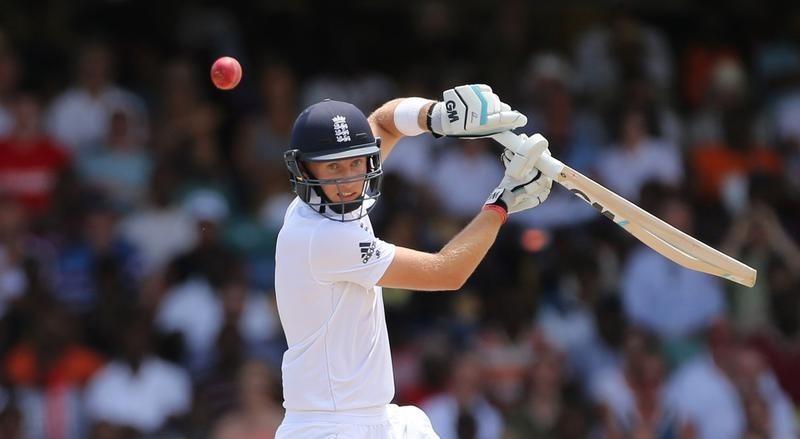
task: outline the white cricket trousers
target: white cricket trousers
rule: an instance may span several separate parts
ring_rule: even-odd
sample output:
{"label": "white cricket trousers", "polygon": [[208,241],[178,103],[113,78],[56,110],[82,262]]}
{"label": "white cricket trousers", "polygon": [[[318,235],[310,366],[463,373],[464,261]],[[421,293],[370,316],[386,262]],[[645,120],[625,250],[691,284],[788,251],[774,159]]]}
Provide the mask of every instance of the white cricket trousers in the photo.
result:
{"label": "white cricket trousers", "polygon": [[430,420],[424,412],[415,406],[398,406],[393,404],[382,407],[341,412],[323,412],[287,411],[283,421],[276,432],[276,439],[440,439],[433,429]]}

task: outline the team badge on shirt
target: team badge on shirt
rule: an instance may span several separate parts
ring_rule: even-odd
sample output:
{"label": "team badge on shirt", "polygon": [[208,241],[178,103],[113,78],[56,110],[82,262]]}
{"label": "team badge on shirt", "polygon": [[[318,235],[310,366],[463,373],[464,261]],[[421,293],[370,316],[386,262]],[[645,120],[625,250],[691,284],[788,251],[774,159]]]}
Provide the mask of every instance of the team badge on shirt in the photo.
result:
{"label": "team badge on shirt", "polygon": [[376,245],[375,240],[371,242],[363,242],[359,243],[360,250],[361,254],[362,263],[366,264],[371,258],[375,254],[376,258],[380,258],[380,250],[376,250]]}

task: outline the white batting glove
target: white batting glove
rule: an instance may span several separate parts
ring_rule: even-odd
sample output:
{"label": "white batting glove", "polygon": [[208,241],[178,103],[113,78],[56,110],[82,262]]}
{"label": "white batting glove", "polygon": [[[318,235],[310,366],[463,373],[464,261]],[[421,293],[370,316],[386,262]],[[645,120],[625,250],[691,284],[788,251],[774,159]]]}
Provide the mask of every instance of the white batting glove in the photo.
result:
{"label": "white batting glove", "polygon": [[545,176],[537,169],[533,169],[532,172],[521,179],[514,178],[507,175],[504,177],[500,184],[490,195],[484,204],[487,205],[496,205],[502,208],[509,214],[514,213],[535,207],[545,201],[549,195],[552,185],[552,179]]}
{"label": "white batting glove", "polygon": [[527,122],[526,116],[514,110],[508,105],[502,102],[488,85],[480,84],[458,86],[443,92],[443,100],[431,106],[428,116],[428,129],[437,137],[443,136],[473,138],[482,137],[524,126]]}
{"label": "white batting glove", "polygon": [[484,205],[495,205],[502,208],[509,214],[536,207],[548,198],[552,185],[552,179],[547,177],[534,167],[539,157],[544,154],[549,155],[550,153],[547,140],[539,134],[527,138],[523,146],[524,151],[520,154],[516,154],[507,148],[501,156],[503,164],[506,169],[504,176],[500,184],[490,195]]}

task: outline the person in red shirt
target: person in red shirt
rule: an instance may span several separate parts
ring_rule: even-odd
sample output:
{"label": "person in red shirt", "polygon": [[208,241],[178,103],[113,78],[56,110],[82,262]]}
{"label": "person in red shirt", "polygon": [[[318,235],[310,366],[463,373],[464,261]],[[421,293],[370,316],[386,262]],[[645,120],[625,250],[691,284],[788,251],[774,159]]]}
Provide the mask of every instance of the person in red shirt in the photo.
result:
{"label": "person in red shirt", "polygon": [[61,173],[70,166],[70,157],[64,148],[42,130],[41,119],[41,102],[32,92],[20,92],[12,101],[11,107],[16,123],[9,136],[0,139],[0,191],[11,195],[24,205],[30,214],[37,217],[46,212],[50,204],[52,194]]}

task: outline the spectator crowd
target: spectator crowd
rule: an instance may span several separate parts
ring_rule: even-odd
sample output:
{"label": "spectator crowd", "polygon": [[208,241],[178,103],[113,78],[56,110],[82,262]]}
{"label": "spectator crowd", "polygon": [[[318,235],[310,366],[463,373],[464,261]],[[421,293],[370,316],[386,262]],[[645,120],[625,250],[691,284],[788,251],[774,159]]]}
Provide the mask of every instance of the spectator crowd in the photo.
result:
{"label": "spectator crowd", "polygon": [[[210,1],[180,8],[171,2],[168,15],[168,47],[133,38],[125,26],[80,33],[43,19],[38,38],[0,20],[0,438],[272,438],[281,418],[280,364],[285,344],[273,299],[274,243],[292,196],[282,157],[297,113],[323,97],[353,102],[366,113],[399,95],[436,98],[446,87],[483,81],[530,120],[520,131],[544,134],[557,158],[675,226],[759,270],[753,289],[682,268],[651,251],[564,189],[556,188],[542,207],[511,216],[490,253],[461,292],[436,294],[384,289],[397,390],[395,402],[422,407],[443,439],[614,438],[797,438],[800,431],[800,7],[749,18],[746,6],[721,15],[691,6],[637,10],[624,2],[602,2],[606,7],[547,6],[543,12],[553,25],[527,29],[538,6],[519,0],[504,2],[493,9],[473,56],[457,49],[486,5],[448,1],[398,3],[383,0],[356,16],[384,23],[396,14],[409,40],[391,39],[373,23],[325,32],[325,8],[315,12],[312,4],[224,7]],[[503,173],[499,145],[488,139],[458,140],[425,135],[403,139],[384,166],[383,194],[371,217],[378,236],[394,244],[435,251],[478,210]],[[230,93],[212,89],[207,73],[212,60],[221,55],[237,56],[245,66],[243,83]],[[112,23],[136,2],[84,2]],[[287,40],[259,37],[258,28],[272,21]],[[32,11],[5,5],[0,11],[19,18]],[[336,57],[325,66],[308,60],[312,47],[316,58]],[[746,36],[739,32],[748,19],[755,22]],[[397,50],[391,61],[375,49]],[[246,12],[264,14],[255,24]],[[319,41],[336,45],[327,53]]]}

